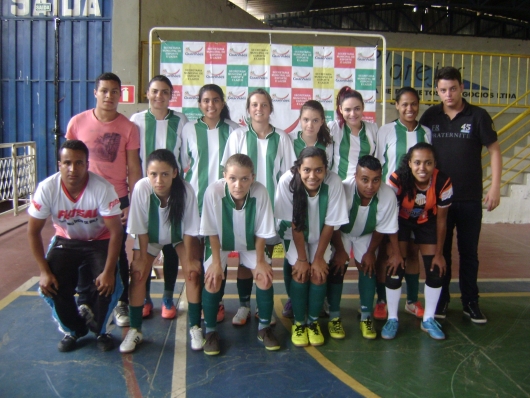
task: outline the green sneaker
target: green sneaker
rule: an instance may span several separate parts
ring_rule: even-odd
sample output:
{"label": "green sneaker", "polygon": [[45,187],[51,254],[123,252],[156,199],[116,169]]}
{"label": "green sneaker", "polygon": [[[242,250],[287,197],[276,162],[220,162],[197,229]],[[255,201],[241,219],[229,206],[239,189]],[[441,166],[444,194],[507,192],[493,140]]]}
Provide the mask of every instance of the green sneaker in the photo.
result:
{"label": "green sneaker", "polygon": [[308,346],[309,343],[307,331],[305,325],[302,325],[298,323],[296,323],[296,324],[292,326],[292,338],[291,338],[293,345],[297,346],[298,347],[303,347]]}
{"label": "green sneaker", "polygon": [[309,343],[313,346],[320,346],[324,344],[324,337],[322,333],[318,322],[316,321],[306,326]]}
{"label": "green sneaker", "polygon": [[334,318],[330,321],[328,323],[328,329],[330,336],[331,337],[335,339],[344,339],[345,337],[345,332],[343,328],[341,319],[339,316],[338,318]]}

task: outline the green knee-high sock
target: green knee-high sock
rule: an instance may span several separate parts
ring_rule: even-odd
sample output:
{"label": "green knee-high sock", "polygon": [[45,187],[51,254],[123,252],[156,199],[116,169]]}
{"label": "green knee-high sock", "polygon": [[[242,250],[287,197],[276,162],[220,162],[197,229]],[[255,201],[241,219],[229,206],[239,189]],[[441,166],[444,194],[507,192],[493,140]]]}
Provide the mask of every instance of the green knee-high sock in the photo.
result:
{"label": "green knee-high sock", "polygon": [[257,305],[259,309],[259,330],[266,328],[270,325],[273,308],[274,298],[274,292],[272,284],[269,289],[263,290],[256,286],[256,299]]}
{"label": "green knee-high sock", "polygon": [[150,294],[151,284],[151,279],[150,274],[146,279],[146,290],[145,301],[147,302],[152,302]]}
{"label": "green knee-high sock", "polygon": [[164,275],[164,291],[168,291],[173,292],[174,290],[178,272],[178,268],[179,260],[173,245],[169,244],[164,246],[162,250],[164,255],[163,273]]}
{"label": "green knee-high sock", "polygon": [[334,283],[328,282],[327,287],[327,295],[329,307],[330,315],[330,319],[337,318],[335,317],[340,317],[340,306],[343,287],[343,283]]}
{"label": "green knee-high sock", "polygon": [[360,297],[361,309],[361,313],[367,313],[370,317],[373,310],[373,303],[375,295],[376,287],[376,280],[375,276],[369,277],[362,272],[359,272],[359,280],[358,285]]}
{"label": "green knee-high sock", "polygon": [[324,301],[327,291],[327,287],[326,283],[320,285],[316,285],[312,283],[309,284],[308,307],[308,319],[311,323],[317,320],[322,309]]}
{"label": "green knee-high sock", "polygon": [[306,321],[306,313],[308,301],[309,291],[309,282],[299,283],[292,279],[290,288],[291,290],[291,300],[294,316],[295,322],[304,325]]}
{"label": "green knee-high sock", "polygon": [[407,302],[411,303],[415,303],[418,301],[419,283],[419,273],[417,274],[409,274],[405,273],[405,279],[407,287]]}
{"label": "green knee-high sock", "polygon": [[290,297],[290,287],[292,279],[292,267],[289,263],[286,257],[284,260],[283,266],[283,270],[284,282],[287,296]]}
{"label": "green knee-high sock", "polygon": [[376,285],[377,292],[378,302],[385,302],[386,304],[386,292],[385,283],[383,282],[377,282]]}
{"label": "green knee-high sock", "polygon": [[253,278],[245,279],[241,279],[237,278],[237,288],[240,302],[240,306],[243,306],[250,307],[250,299],[252,291],[253,283]]}
{"label": "green knee-high sock", "polygon": [[196,326],[200,327],[201,311],[201,303],[188,303],[188,314],[189,326],[191,327]]}
{"label": "green knee-high sock", "polygon": [[142,325],[142,315],[143,305],[141,306],[129,306],[130,327],[136,329],[140,332]]}
{"label": "green knee-high sock", "polygon": [[219,302],[220,301],[222,300],[224,296],[226,283],[227,275],[227,267],[225,267],[224,274],[224,278],[221,282],[221,287],[219,292],[220,294]]}
{"label": "green knee-high sock", "polygon": [[206,333],[216,330],[217,320],[218,304],[221,298],[221,294],[220,291],[215,293],[210,293],[203,287],[202,296],[202,305],[204,312],[204,321]]}

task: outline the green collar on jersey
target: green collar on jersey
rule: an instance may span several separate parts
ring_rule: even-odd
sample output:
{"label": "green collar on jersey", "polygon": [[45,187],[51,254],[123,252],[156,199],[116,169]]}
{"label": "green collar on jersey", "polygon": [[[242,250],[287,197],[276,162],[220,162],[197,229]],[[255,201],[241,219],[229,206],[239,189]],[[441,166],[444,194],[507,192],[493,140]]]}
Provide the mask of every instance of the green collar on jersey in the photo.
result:
{"label": "green collar on jersey", "polygon": [[[236,205],[229,191],[228,186],[228,184],[225,180],[225,197],[229,199],[227,202],[230,206],[234,209],[238,210],[238,209],[236,209]],[[245,198],[245,200],[241,209],[239,209],[240,210],[245,209],[245,208],[250,197],[250,189]]]}
{"label": "green collar on jersey", "polygon": [[[246,119],[245,121],[246,121],[249,131],[256,135],[257,138],[260,139],[258,135],[252,127],[252,124],[250,119]],[[270,124],[268,125],[272,127],[272,131],[264,138],[267,139],[272,136],[275,132],[275,127]]]}

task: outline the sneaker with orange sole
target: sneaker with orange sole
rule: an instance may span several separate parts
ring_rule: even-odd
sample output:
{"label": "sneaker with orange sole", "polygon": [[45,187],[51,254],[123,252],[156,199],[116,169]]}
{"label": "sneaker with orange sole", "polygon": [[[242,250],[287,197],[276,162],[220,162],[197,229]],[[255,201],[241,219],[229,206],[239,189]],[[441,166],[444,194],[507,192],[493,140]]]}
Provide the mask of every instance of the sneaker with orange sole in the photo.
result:
{"label": "sneaker with orange sole", "polygon": [[144,304],[142,311],[142,317],[145,318],[150,316],[153,310],[153,305],[152,301],[145,301]]}
{"label": "sneaker with orange sole", "polygon": [[424,309],[420,301],[416,301],[418,302],[412,302],[410,303],[406,302],[404,308],[407,313],[414,315],[418,318],[423,318],[424,313]]}
{"label": "sneaker with orange sole", "polygon": [[388,316],[387,307],[386,303],[384,302],[380,302],[375,305],[374,314],[373,312],[374,319],[381,320],[386,320]]}
{"label": "sneaker with orange sole", "polygon": [[163,299],[162,310],[162,318],[167,319],[171,319],[175,318],[177,314],[177,310],[174,304],[172,299]]}

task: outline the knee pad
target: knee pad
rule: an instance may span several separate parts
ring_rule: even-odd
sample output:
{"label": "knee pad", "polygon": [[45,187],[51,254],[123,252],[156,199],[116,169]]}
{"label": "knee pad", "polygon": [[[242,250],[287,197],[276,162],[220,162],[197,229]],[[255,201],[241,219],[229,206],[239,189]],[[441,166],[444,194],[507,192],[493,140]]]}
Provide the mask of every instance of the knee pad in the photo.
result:
{"label": "knee pad", "polygon": [[432,261],[434,257],[433,255],[425,255],[421,257],[423,257],[424,267],[425,265],[426,280],[425,285],[434,288],[438,288],[442,287],[443,280],[442,279],[439,268],[437,266],[432,272],[431,269]]}
{"label": "knee pad", "polygon": [[330,268],[328,273],[327,282],[333,284],[343,284],[346,270],[347,272],[348,264],[346,264],[344,268],[344,274],[341,275],[340,273],[336,274],[334,274],[335,268]]}
{"label": "knee pad", "polygon": [[402,285],[402,280],[404,276],[405,272],[404,268],[398,267],[395,275],[386,275],[385,284],[386,287],[393,290],[400,289]]}

